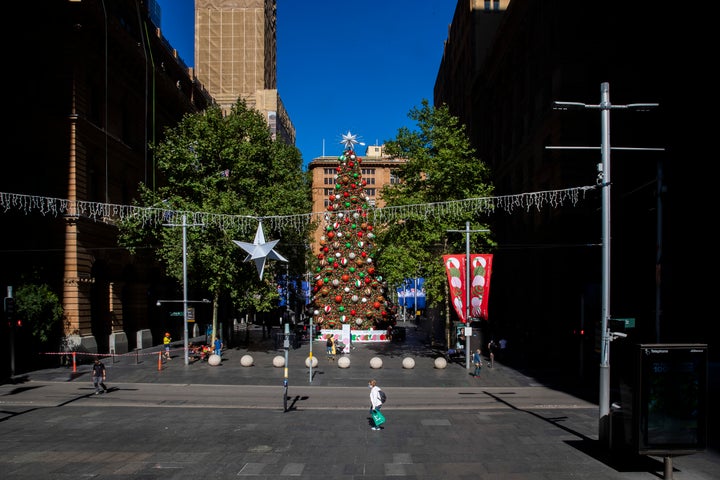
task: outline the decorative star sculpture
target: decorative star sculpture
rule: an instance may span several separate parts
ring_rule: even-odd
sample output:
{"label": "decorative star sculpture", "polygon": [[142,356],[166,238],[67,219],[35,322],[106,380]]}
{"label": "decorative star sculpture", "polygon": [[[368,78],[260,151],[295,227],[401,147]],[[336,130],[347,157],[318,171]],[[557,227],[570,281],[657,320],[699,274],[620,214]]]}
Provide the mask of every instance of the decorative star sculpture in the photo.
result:
{"label": "decorative star sculpture", "polygon": [[233,242],[249,253],[244,262],[254,260],[259,274],[259,278],[262,280],[265,264],[268,259],[273,260],[277,260],[287,262],[288,260],[274,250],[275,245],[280,241],[278,240],[271,241],[266,243],[263,230],[262,223],[260,222],[257,229],[253,244],[234,240]]}
{"label": "decorative star sculpture", "polygon": [[353,148],[353,145],[359,143],[356,138],[357,138],[357,135],[355,135],[351,134],[349,130],[348,133],[342,135],[343,140],[340,143],[345,145],[346,148],[349,149]]}

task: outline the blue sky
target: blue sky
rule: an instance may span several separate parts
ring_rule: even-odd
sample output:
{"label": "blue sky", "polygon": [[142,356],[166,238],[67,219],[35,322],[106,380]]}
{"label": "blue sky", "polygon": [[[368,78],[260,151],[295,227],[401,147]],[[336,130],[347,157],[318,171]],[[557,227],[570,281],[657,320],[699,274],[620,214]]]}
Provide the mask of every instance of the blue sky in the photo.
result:
{"label": "blue sky", "polygon": [[[341,2],[337,0],[277,0],[277,55],[278,91],[296,130],[296,145],[301,151],[305,165],[320,155],[338,155],[342,154],[341,135],[350,131],[368,145],[380,144],[395,137],[399,128],[403,126],[414,129],[415,125],[407,116],[411,108],[420,106],[422,99],[432,102],[434,85],[457,0],[364,0],[357,2]],[[194,0],[158,0],[161,10],[161,31],[188,66],[194,65]],[[364,147],[356,147],[358,153],[364,154]]]}

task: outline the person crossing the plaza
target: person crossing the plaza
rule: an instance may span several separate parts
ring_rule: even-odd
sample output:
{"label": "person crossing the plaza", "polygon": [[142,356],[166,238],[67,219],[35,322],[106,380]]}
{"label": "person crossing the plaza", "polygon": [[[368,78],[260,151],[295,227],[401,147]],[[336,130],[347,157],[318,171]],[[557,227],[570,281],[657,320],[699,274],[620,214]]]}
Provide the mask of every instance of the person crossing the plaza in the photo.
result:
{"label": "person crossing the plaza", "polygon": [[474,366],[474,371],[472,374],[473,377],[478,377],[480,374],[482,366],[481,348],[478,348],[475,353],[473,353],[472,361]]}
{"label": "person crossing the plaza", "polygon": [[104,382],[105,382],[106,378],[106,370],[104,365],[99,358],[96,358],[92,367],[92,382],[95,389],[95,395],[108,391],[108,389]]}
{"label": "person crossing the plaza", "polygon": [[164,348],[164,352],[165,350],[164,356],[167,360],[171,360],[170,349],[170,345],[172,341],[171,337],[169,332],[166,332],[163,340]]}
{"label": "person crossing the plaza", "polygon": [[[371,404],[370,409],[370,415],[371,430],[381,430],[385,427],[380,426],[385,420],[382,414],[378,415],[383,404],[380,386],[379,388],[375,379],[371,379],[368,383],[368,387],[370,388],[370,400]],[[377,420],[379,416],[380,420]]]}

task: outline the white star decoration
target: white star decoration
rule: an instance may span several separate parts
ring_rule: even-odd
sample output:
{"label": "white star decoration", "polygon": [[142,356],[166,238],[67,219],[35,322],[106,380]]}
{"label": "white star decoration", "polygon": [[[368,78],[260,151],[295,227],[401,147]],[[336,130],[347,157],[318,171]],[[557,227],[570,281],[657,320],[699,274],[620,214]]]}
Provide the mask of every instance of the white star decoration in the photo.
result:
{"label": "white star decoration", "polygon": [[355,135],[351,134],[349,130],[348,133],[342,135],[343,140],[339,143],[346,145],[344,146],[349,149],[353,148],[353,145],[359,143],[356,139],[358,135]]}
{"label": "white star decoration", "polygon": [[278,240],[271,241],[266,243],[263,230],[262,223],[259,223],[253,243],[244,242],[233,240],[233,242],[245,250],[249,255],[245,258],[244,263],[254,259],[259,276],[262,280],[265,264],[268,259],[273,260],[277,260],[287,262],[288,260],[274,250],[275,245],[280,241]]}

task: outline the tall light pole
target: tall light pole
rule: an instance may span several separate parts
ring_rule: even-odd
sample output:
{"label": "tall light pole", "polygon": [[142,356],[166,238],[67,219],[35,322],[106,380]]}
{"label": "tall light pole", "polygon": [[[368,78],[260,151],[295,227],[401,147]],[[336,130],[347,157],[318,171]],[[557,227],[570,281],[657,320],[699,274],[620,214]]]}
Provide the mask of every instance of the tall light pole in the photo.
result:
{"label": "tall light pole", "polygon": [[601,163],[599,167],[599,180],[602,191],[602,290],[601,325],[601,355],[599,379],[599,440],[609,445],[610,420],[609,416],[610,400],[610,381],[609,348],[612,337],[608,324],[611,317],[610,310],[611,231],[611,172],[610,155],[611,151],[610,142],[610,110],[617,109],[647,110],[658,106],[658,103],[639,103],[624,105],[612,105],[609,96],[609,83],[605,82],[601,84],[601,99],[599,104],[593,105],[577,102],[554,102],[554,108],[561,109],[574,109],[579,108],[601,110]]}
{"label": "tall light pole", "polygon": [[[466,233],[466,253],[465,257],[466,261],[465,276],[465,284],[466,288],[465,297],[465,311],[466,325],[470,326],[470,311],[471,289],[471,271],[470,267],[471,263],[470,258],[470,233],[486,232],[490,231],[486,229],[476,230],[470,230],[470,222],[466,220],[466,226],[465,230],[446,230],[446,232]],[[471,352],[470,351],[470,337],[472,336],[466,334],[466,343],[465,347],[466,355],[466,369],[470,369]],[[480,345],[482,345],[482,338],[479,338]]]}
{"label": "tall light pole", "polygon": [[188,338],[188,316],[187,281],[187,227],[192,226],[203,226],[203,224],[187,224],[185,213],[182,216],[182,224],[163,224],[163,226],[167,226],[174,227],[181,226],[183,230],[182,230],[183,272],[183,312],[184,328],[183,332],[184,354],[184,361],[185,365],[189,365]]}

